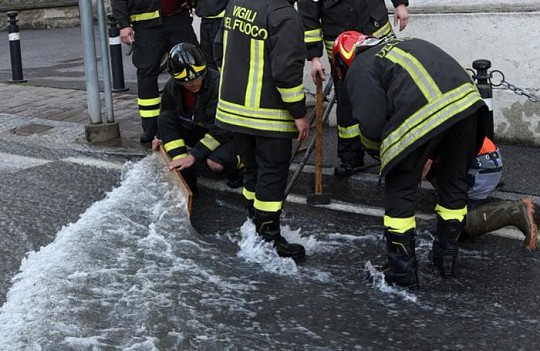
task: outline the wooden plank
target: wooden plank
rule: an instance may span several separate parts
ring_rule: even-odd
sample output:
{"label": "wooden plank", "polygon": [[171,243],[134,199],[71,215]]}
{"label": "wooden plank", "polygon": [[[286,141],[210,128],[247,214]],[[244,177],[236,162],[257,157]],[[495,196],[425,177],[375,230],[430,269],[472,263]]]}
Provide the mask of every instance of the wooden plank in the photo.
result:
{"label": "wooden plank", "polygon": [[[187,208],[189,216],[191,217],[192,211],[192,206],[193,194],[190,189],[186,182],[179,171],[175,169],[171,171],[183,194],[186,199]],[[164,149],[162,145],[160,145],[160,149],[159,151],[160,155],[168,167],[168,165],[172,161],[168,153]]]}

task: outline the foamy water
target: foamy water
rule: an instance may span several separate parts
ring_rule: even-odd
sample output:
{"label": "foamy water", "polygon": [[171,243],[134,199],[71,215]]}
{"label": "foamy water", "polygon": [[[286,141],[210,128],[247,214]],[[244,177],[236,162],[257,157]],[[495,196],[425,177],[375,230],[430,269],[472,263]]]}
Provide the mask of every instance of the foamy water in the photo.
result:
{"label": "foamy water", "polygon": [[[416,345],[418,336],[431,339],[430,335],[440,336],[440,328],[455,320],[474,325],[486,315],[491,322],[487,330],[493,336],[537,327],[537,318],[520,318],[521,314],[500,303],[487,303],[477,312],[478,300],[461,299],[458,294],[435,290],[431,295],[387,285],[379,268],[371,261],[384,251],[380,228],[370,229],[358,227],[351,233],[333,233],[312,229],[309,234],[282,224],[282,233],[288,240],[305,245],[309,260],[302,264],[278,257],[272,247],[257,236],[252,222],[246,219],[237,230],[205,236],[198,234],[191,226],[185,207],[185,201],[158,157],[153,155],[139,162],[125,164],[120,186],[85,211],[78,220],[60,230],[51,244],[31,253],[24,259],[7,295],[7,301],[0,309],[0,350],[322,350],[401,349]],[[417,239],[419,264],[427,264],[431,238],[422,232]],[[481,252],[463,250],[465,259],[485,260]],[[421,283],[440,281],[422,267]],[[473,336],[457,345],[447,340],[449,348],[475,344],[478,340]],[[410,329],[411,322],[416,327],[414,334]],[[369,273],[371,282],[364,279]]]}

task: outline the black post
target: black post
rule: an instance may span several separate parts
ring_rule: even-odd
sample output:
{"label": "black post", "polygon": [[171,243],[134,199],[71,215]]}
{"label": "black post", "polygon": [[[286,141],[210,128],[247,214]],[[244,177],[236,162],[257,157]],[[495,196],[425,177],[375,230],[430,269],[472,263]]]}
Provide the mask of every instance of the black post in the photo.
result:
{"label": "black post", "polygon": [[123,64],[121,43],[120,36],[120,32],[117,21],[110,13],[107,16],[110,22],[110,27],[108,31],[110,52],[111,60],[112,82],[113,83],[112,92],[119,92],[129,90],[125,86],[124,79]]}
{"label": "black post", "polygon": [[23,77],[22,62],[21,55],[20,38],[19,27],[17,24],[18,20],[16,18],[18,13],[14,11],[6,12],[9,18],[8,35],[10,46],[10,53],[12,73],[12,80],[8,81],[11,83],[22,83],[27,81]]}
{"label": "black post", "polygon": [[473,67],[477,72],[473,77],[473,79],[476,79],[476,84],[479,91],[484,101],[487,105],[489,109],[489,119],[486,133],[488,138],[494,141],[494,130],[493,111],[492,98],[493,96],[492,85],[490,81],[491,75],[487,70],[491,67],[491,63],[489,60],[482,59],[473,61]]}

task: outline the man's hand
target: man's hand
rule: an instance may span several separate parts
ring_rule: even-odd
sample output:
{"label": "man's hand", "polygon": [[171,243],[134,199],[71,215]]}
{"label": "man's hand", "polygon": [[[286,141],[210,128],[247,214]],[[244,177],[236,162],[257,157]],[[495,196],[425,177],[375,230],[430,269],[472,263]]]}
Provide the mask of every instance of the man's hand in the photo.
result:
{"label": "man's hand", "polygon": [[162,140],[155,137],[152,141],[152,150],[157,151],[159,150],[161,145],[162,145]]}
{"label": "man's hand", "polygon": [[424,165],[422,171],[422,180],[425,180],[427,175],[429,172],[433,163],[434,162],[430,159],[428,159]]}
{"label": "man's hand", "polygon": [[402,31],[406,27],[408,23],[409,15],[407,8],[404,4],[399,4],[395,10],[394,15],[394,25],[395,27],[398,23],[399,20],[399,30]]}
{"label": "man's hand", "polygon": [[309,122],[306,116],[294,120],[297,128],[299,132],[298,138],[297,139],[298,143],[301,143],[308,138],[309,134],[309,128],[310,130]]}
{"label": "man's hand", "polygon": [[176,159],[169,163],[169,170],[171,170],[176,169],[180,171],[184,169],[188,168],[194,165],[196,161],[196,159],[191,155],[187,155],[189,156],[177,159]]}
{"label": "man's hand", "polygon": [[325,82],[325,69],[322,64],[319,57],[313,57],[311,61],[311,75],[314,83],[316,84],[317,80],[317,76],[319,76],[323,82],[324,80]]}
{"label": "man's hand", "polygon": [[125,27],[120,30],[120,36],[121,40],[124,44],[131,45],[133,44],[134,40],[134,31],[132,27]]}

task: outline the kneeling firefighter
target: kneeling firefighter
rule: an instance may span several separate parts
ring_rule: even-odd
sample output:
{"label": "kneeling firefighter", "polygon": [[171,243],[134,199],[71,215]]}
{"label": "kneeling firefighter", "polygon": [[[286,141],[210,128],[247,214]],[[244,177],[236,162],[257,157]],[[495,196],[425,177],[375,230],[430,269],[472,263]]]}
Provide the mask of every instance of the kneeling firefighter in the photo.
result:
{"label": "kneeling firefighter", "polygon": [[467,211],[467,171],[482,143],[488,110],[473,82],[466,72],[452,57],[436,46],[426,41],[414,38],[395,38],[379,39],[349,30],[343,33],[336,39],[333,49],[333,60],[339,75],[345,82],[346,94],[352,104],[354,117],[358,119],[361,139],[367,151],[381,160],[381,174],[385,182],[385,200],[384,233],[387,244],[387,263],[384,269],[385,278],[387,282],[410,287],[418,287],[417,262],[415,252],[415,198],[425,162],[429,158],[438,158],[439,164],[437,218],[437,234],[433,243],[433,263],[443,276],[451,276],[455,274],[459,238]]}
{"label": "kneeling firefighter", "polygon": [[219,72],[207,67],[202,51],[196,46],[190,43],[181,43],[173,47],[169,53],[168,68],[171,76],[165,85],[161,105],[161,110],[158,119],[158,134],[161,141],[153,144],[154,149],[160,142],[172,160],[168,168],[179,170],[190,187],[193,193],[197,192],[196,174],[193,165],[198,162],[205,162],[206,166],[213,172],[227,174],[229,179],[228,185],[234,188],[240,186],[243,166],[235,151],[231,133],[215,125],[215,116],[218,96]]}

